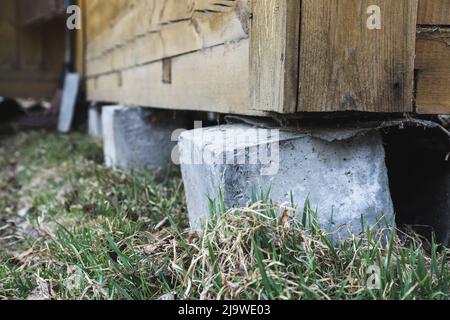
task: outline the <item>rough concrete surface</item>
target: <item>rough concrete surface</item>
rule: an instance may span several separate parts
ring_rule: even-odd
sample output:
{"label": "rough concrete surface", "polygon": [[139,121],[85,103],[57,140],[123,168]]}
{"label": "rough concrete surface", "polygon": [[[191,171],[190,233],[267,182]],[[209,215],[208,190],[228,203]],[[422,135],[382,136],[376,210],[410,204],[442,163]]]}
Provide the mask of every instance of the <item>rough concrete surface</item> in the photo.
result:
{"label": "rough concrete surface", "polygon": [[152,121],[154,114],[152,111],[140,108],[133,108],[121,106],[114,106],[110,107],[104,107],[102,111],[102,121],[105,159],[107,165],[114,168],[125,170],[145,168],[156,170],[162,170],[170,164],[172,151],[177,143],[171,141],[172,132],[177,129],[184,126],[177,121]]}
{"label": "rough concrete surface", "polygon": [[102,130],[102,122],[101,111],[101,107],[98,106],[94,104],[93,104],[89,106],[88,115],[88,134],[92,137],[96,139],[101,140],[103,135]]}
{"label": "rough concrete surface", "polygon": [[[391,198],[383,145],[381,136],[377,131],[345,130],[316,130],[310,133],[302,133],[284,132],[267,134],[267,130],[255,128],[247,125],[236,124],[193,130],[184,133],[180,136],[179,143],[181,166],[186,192],[190,221],[193,228],[200,229],[203,222],[209,215],[208,196],[217,200],[222,189],[227,207],[237,207],[246,205],[251,198],[252,190],[264,187],[267,191],[270,187],[273,202],[291,204],[291,191],[301,211],[308,196],[313,207],[318,209],[320,222],[328,231],[333,231],[342,226],[350,228],[355,232],[361,231],[361,216],[367,225],[375,225],[383,213],[389,222],[394,223],[393,203]],[[258,148],[264,145],[279,146],[279,159],[274,157],[268,162],[253,164],[226,164],[198,161],[202,156],[210,161],[210,158],[221,159],[227,154],[233,154],[237,157],[244,155],[250,160]],[[261,175],[261,169],[277,166],[275,162],[279,162],[279,169],[276,175]],[[246,135],[264,137],[259,139],[251,138],[246,142],[242,137]]]}

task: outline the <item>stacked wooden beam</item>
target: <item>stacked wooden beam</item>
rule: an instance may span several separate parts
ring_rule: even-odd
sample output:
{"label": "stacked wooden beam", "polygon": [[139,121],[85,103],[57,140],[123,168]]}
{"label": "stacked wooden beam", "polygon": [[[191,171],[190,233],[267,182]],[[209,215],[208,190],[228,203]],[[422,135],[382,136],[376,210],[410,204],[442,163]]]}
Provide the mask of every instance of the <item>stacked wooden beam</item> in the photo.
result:
{"label": "stacked wooden beam", "polygon": [[[448,33],[450,0],[401,0],[395,1],[339,0],[147,0],[135,1],[115,0],[111,1],[93,0],[87,6],[87,84],[89,99],[172,109],[187,109],[256,115],[263,115],[269,112],[284,113],[353,111],[386,113],[391,112],[450,113],[450,86]],[[367,9],[370,5],[380,6],[382,14],[382,30],[372,30],[366,27]],[[419,28],[416,45],[416,24],[427,25],[427,29]],[[438,24],[440,28],[428,28]],[[414,83],[415,70],[418,77]]]}
{"label": "stacked wooden beam", "polygon": [[446,114],[450,113],[450,0],[421,0],[419,7],[418,25],[420,25],[418,29],[416,49],[416,62],[415,67],[417,71],[417,91],[416,100],[417,112],[422,113],[439,113]]}

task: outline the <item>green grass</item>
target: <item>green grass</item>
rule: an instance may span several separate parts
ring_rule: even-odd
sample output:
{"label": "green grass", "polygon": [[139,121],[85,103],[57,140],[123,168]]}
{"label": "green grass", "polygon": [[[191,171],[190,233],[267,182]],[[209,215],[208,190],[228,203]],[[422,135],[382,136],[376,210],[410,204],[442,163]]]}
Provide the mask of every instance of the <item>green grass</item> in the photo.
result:
{"label": "green grass", "polygon": [[[332,245],[331,237],[318,227],[317,214],[307,202],[300,220],[293,218],[298,209],[293,198],[291,209],[272,204],[268,192],[253,192],[253,203],[246,208],[227,210],[220,198],[209,202],[214,215],[201,236],[188,229],[184,196],[180,177],[176,170],[168,168],[166,174],[156,177],[147,172],[120,173],[111,171],[102,165],[102,151],[100,146],[80,133],[66,136],[31,132],[0,143],[0,299],[22,299],[32,297],[58,299],[156,299],[165,294],[171,294],[178,298],[197,299],[450,299],[449,251],[441,250],[434,244],[429,244],[414,236],[391,232],[378,232],[370,230],[336,246]],[[371,266],[380,270],[381,290],[368,289],[367,283]]]}

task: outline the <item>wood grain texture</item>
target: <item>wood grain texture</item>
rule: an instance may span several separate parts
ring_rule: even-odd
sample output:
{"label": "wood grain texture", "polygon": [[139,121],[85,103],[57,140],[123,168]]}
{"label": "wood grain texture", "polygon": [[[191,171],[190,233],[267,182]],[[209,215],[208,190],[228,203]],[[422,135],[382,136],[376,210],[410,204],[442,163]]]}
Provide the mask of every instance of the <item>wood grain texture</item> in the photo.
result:
{"label": "wood grain texture", "polygon": [[[80,30],[76,30],[75,45],[75,71],[80,74],[82,79],[85,75],[85,67],[86,49],[85,44],[86,46],[86,15],[82,14],[82,25]],[[85,11],[86,4],[86,0],[77,0],[76,3],[81,9],[82,13]],[[82,91],[84,88],[84,81],[81,85]]]}
{"label": "wood grain texture", "polygon": [[182,110],[210,111],[222,113],[256,115],[265,115],[261,112],[250,110],[249,85],[249,39],[244,39],[240,41],[222,45],[176,57],[170,59],[171,74],[169,83],[161,80],[168,78],[164,74],[169,66],[165,59],[155,62],[113,73],[88,78],[87,83],[89,100],[119,103],[127,105]]}
{"label": "wood grain texture", "polygon": [[249,0],[142,0],[138,1],[118,0],[94,0],[87,6],[86,13],[88,18],[87,27],[87,76],[93,76],[125,69],[141,64],[149,63],[189,53],[219,45],[232,41],[238,41],[248,37]]}
{"label": "wood grain texture", "polygon": [[[412,112],[414,55],[415,53],[415,30],[417,14],[417,0],[372,0],[302,0],[302,13],[299,76],[299,104],[298,111],[307,112],[359,111],[364,112]],[[377,5],[381,8],[382,18],[382,30],[368,30],[366,23],[368,18],[367,9],[370,5]]]}
{"label": "wood grain texture", "polygon": [[249,50],[250,0],[89,0],[86,6],[87,22],[87,50],[86,59],[88,99],[92,100],[168,109],[176,109],[259,115],[264,113],[250,110],[249,79]]}
{"label": "wood grain texture", "polygon": [[450,28],[444,29],[419,29],[416,48],[417,54],[416,62],[417,76],[416,111],[423,114],[450,114]]}
{"label": "wood grain texture", "polygon": [[260,0],[252,2],[252,11],[253,15],[251,31],[250,57],[251,93],[252,109],[283,113],[294,113],[297,109],[298,79],[298,63],[300,23],[300,2],[296,0]]}
{"label": "wood grain texture", "polygon": [[418,24],[423,25],[450,25],[450,0],[419,0],[418,19]]}

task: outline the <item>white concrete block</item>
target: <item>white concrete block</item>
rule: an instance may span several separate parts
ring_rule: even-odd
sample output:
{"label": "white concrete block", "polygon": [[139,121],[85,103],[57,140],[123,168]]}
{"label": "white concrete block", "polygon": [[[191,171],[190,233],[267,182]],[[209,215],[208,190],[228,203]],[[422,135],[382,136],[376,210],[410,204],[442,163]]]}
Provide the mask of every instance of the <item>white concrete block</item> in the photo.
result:
{"label": "white concrete block", "polygon": [[98,106],[94,104],[93,104],[89,107],[88,114],[88,134],[92,137],[96,139],[101,140],[103,136],[102,128],[101,107]]}
{"label": "white concrete block", "polygon": [[186,191],[190,222],[193,228],[200,229],[202,224],[209,216],[208,196],[217,199],[222,188],[226,206],[231,207],[245,206],[251,198],[252,189],[264,187],[267,191],[271,185],[271,197],[274,202],[291,205],[291,191],[299,207],[299,215],[308,196],[313,207],[318,209],[320,222],[324,228],[333,231],[344,225],[350,228],[357,233],[361,231],[361,220],[362,216],[367,225],[375,225],[383,213],[389,222],[394,223],[393,205],[390,193],[384,150],[381,136],[377,131],[345,130],[318,130],[314,132],[298,133],[260,129],[244,125],[227,125],[193,130],[181,134],[179,141],[182,173]]}
{"label": "white concrete block", "polygon": [[105,160],[107,165],[114,168],[125,170],[146,168],[154,170],[159,170],[163,169],[169,165],[171,161],[171,155],[176,143],[171,141],[172,132],[178,128],[183,127],[180,121],[173,121],[173,119],[162,119],[159,117],[158,121],[152,121],[154,114],[151,110],[140,108],[132,108],[121,106],[114,106],[110,107],[104,107],[102,111],[102,122]]}

